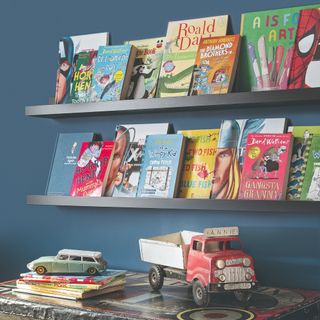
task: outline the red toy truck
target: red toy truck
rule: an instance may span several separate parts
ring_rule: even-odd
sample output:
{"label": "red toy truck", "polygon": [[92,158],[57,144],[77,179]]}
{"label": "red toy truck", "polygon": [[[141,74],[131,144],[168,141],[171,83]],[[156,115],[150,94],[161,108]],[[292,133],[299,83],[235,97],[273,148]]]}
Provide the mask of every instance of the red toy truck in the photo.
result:
{"label": "red toy truck", "polygon": [[153,264],[149,272],[149,281],[150,285],[154,290],[158,290],[162,288],[165,277],[174,278],[185,281],[192,284],[192,290],[195,303],[199,306],[207,306],[210,302],[210,294],[215,292],[228,291],[233,290],[237,299],[244,302],[250,299],[251,295],[248,290],[255,286],[256,280],[253,261],[252,257],[243,252],[238,227],[228,227],[226,228],[215,228],[205,229],[204,234],[187,231],[184,231],[146,239],[139,239],[140,252],[142,260]]}

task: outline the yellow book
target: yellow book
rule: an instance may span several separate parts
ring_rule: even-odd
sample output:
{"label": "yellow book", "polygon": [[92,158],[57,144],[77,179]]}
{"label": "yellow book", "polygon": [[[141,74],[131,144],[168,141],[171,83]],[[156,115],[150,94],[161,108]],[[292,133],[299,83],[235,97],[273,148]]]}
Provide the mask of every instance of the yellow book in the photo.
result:
{"label": "yellow book", "polygon": [[159,97],[186,96],[189,92],[191,83],[195,60],[200,40],[203,38],[226,35],[228,24],[228,15],[217,16],[195,19],[169,22],[165,41],[165,45],[159,79],[157,95]]}
{"label": "yellow book", "polygon": [[179,194],[179,198],[209,198],[211,189],[216,150],[219,136],[219,129],[206,129],[204,130],[183,130],[178,132],[188,138],[182,177],[180,185]]}

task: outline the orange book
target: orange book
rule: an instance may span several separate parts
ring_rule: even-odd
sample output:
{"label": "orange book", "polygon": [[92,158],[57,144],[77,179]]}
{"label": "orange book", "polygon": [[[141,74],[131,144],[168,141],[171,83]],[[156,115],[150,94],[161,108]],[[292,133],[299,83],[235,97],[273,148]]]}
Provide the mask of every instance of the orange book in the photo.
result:
{"label": "orange book", "polygon": [[223,36],[207,38],[202,38],[200,42],[196,58],[193,76],[193,81],[191,94],[194,95],[227,93],[231,91],[235,75],[239,54],[241,35],[229,35],[227,36]]}

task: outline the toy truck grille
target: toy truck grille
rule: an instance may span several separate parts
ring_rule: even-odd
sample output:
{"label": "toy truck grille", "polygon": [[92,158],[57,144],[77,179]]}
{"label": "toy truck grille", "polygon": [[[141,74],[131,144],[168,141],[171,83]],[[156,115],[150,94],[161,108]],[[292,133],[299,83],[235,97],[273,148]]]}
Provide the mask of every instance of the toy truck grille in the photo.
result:
{"label": "toy truck grille", "polygon": [[226,278],[225,282],[228,283],[247,282],[245,275],[246,273],[250,273],[251,275],[252,271],[251,272],[250,268],[236,267],[227,267],[222,270],[216,270],[214,273],[215,277],[219,277],[219,275],[224,274]]}

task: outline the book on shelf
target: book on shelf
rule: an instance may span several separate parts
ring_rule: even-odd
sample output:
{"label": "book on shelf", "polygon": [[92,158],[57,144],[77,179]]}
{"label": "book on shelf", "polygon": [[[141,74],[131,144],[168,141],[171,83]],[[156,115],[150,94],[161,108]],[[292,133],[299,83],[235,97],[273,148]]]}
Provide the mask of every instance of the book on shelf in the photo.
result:
{"label": "book on shelf", "polygon": [[112,166],[105,191],[105,196],[122,197],[136,197],[142,161],[142,156],[146,138],[147,135],[154,134],[167,134],[169,130],[169,123],[151,123],[149,124],[122,124],[117,126],[115,132],[115,156],[111,166]]}
{"label": "book on shelf", "polygon": [[237,199],[239,191],[241,175],[248,134],[251,133],[282,133],[286,131],[287,123],[286,118],[260,118],[256,119],[245,119],[223,120],[221,123],[220,131],[215,163],[212,187],[210,197],[214,199]]}
{"label": "book on shelf", "polygon": [[106,187],[108,175],[110,170],[113,159],[114,147],[114,141],[94,141],[92,142],[84,142],[82,145],[75,169],[72,183],[70,193],[71,196],[102,196]]}
{"label": "book on shelf", "polygon": [[200,41],[196,57],[193,75],[193,81],[191,91],[191,95],[214,94],[227,93],[232,90],[235,75],[238,61],[240,46],[240,42],[241,38],[240,35],[228,35],[226,36],[208,38],[202,38]]}
{"label": "book on shelf", "polygon": [[70,98],[72,103],[83,103],[90,102],[90,91],[92,83],[93,72],[94,68],[94,62],[96,58],[96,51],[91,51],[89,52],[80,52],[77,60],[75,69],[72,80],[72,85],[71,96]]}
{"label": "book on shelf", "polygon": [[242,37],[242,41],[240,59],[240,69],[238,82],[240,91],[255,91],[268,90],[287,89],[289,76],[292,60],[295,40],[300,10],[316,6],[314,4],[309,6],[302,6],[254,12],[244,13],[241,16],[241,22],[240,33]]}
{"label": "book on shelf", "polygon": [[290,163],[290,159],[292,151],[292,146],[293,138],[291,133],[284,133],[282,134],[249,134],[248,136],[240,186],[239,199],[258,200],[282,200],[286,199],[286,194]]}
{"label": "book on shelf", "polygon": [[177,132],[182,134],[187,138],[185,155],[184,160],[179,190],[179,198],[209,198],[211,189],[214,166],[217,145],[219,134],[219,129],[205,129],[201,130],[182,130]]}
{"label": "book on shelf", "polygon": [[83,142],[90,141],[100,140],[102,135],[94,133],[87,132],[89,133],[59,133],[57,136],[54,153],[50,169],[46,191],[46,195],[62,195],[64,196],[69,195],[75,169],[80,150]]}
{"label": "book on shelf", "polygon": [[125,270],[108,269],[102,273],[98,275],[93,276],[83,275],[58,274],[52,274],[40,275],[35,272],[28,272],[20,274],[21,279],[25,281],[38,282],[68,284],[83,284],[98,285],[102,286],[108,284],[115,279],[121,278],[125,276]]}
{"label": "book on shelf", "polygon": [[181,134],[174,134],[162,135],[149,135],[147,136],[144,150],[140,176],[139,179],[137,197],[166,198],[173,198],[177,196],[179,190],[179,186],[181,171],[183,164],[183,159],[184,155],[186,138]]}
{"label": "book on shelf", "polygon": [[228,25],[228,15],[220,16],[168,22],[168,26],[165,41],[165,45],[158,84],[157,95],[159,97],[186,96],[189,94],[196,55],[201,38],[227,35],[226,34]]}
{"label": "book on shelf", "polygon": [[303,200],[320,201],[320,135],[313,135],[306,167],[300,199]]}
{"label": "book on shelf", "polygon": [[130,44],[137,48],[137,52],[132,73],[131,78],[130,84],[127,96],[128,99],[151,98],[155,97],[159,75],[163,54],[165,37],[157,37],[159,38],[154,38],[139,40],[130,40],[125,43]]}
{"label": "book on shelf", "polygon": [[320,86],[319,73],[320,73],[319,56],[320,52],[319,43],[320,37],[319,33],[320,13],[320,8],[315,8],[311,9],[300,10],[299,22],[296,33],[295,44],[294,43],[293,55],[289,79],[289,89],[306,88],[314,88]]}
{"label": "book on shelf", "polygon": [[82,35],[72,36],[66,36],[62,38],[59,42],[59,63],[57,73],[56,83],[55,102],[56,104],[67,103],[71,103],[70,96],[72,86],[72,78],[76,64],[77,59],[80,52],[98,51],[99,46],[109,44],[109,35],[108,31],[103,33],[99,33]]}
{"label": "book on shelf", "polygon": [[100,101],[112,101],[121,100],[126,98],[129,87],[132,72],[136,54],[136,48],[128,43],[124,45],[108,46],[100,46],[95,64],[94,72],[91,91],[91,95],[90,99],[95,102]]}

